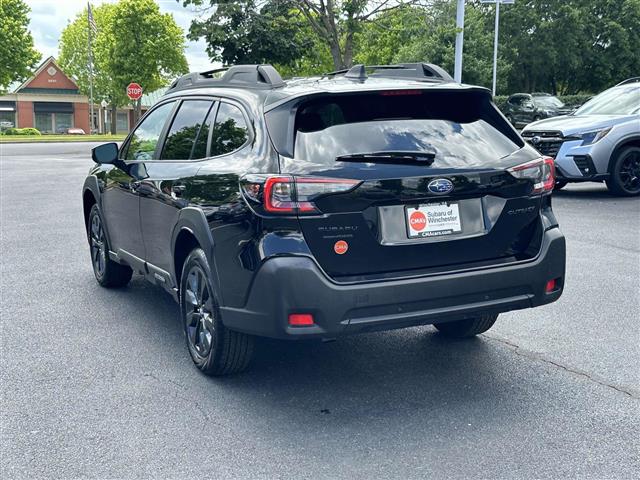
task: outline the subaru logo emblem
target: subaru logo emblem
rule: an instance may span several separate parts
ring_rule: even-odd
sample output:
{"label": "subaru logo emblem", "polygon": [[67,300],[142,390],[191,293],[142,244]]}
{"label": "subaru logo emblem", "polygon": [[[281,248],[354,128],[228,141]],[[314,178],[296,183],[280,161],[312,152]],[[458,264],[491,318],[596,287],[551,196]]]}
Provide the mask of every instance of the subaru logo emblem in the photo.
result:
{"label": "subaru logo emblem", "polygon": [[430,181],[428,185],[428,190],[433,193],[438,194],[445,194],[451,192],[454,188],[453,184],[449,179],[440,178]]}

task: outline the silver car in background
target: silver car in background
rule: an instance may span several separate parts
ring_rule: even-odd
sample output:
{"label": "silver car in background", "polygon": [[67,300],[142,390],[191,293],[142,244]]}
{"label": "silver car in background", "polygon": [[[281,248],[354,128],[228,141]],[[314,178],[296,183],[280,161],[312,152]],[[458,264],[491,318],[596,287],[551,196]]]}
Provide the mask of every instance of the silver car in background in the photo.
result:
{"label": "silver car in background", "polygon": [[640,195],[640,76],[625,81],[601,93],[590,100],[573,113],[569,115],[541,120],[527,125],[522,132],[522,137],[542,153],[555,159],[557,181],[556,188],[563,188],[568,182],[605,181],[610,192],[617,195],[630,196]]}

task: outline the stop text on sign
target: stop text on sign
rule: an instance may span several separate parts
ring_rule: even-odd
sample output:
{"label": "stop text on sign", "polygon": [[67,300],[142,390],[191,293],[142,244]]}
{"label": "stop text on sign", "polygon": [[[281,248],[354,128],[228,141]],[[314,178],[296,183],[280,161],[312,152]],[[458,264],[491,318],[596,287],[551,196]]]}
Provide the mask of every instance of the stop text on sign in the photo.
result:
{"label": "stop text on sign", "polygon": [[142,88],[138,83],[132,82],[127,87],[126,92],[128,97],[132,100],[138,100],[142,95]]}

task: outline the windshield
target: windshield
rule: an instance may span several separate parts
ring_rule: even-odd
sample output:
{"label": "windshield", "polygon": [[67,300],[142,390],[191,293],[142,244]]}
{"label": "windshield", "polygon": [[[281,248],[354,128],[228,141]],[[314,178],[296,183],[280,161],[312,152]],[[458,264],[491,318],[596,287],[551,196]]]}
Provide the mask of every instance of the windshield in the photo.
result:
{"label": "windshield", "polygon": [[552,96],[542,96],[538,97],[534,97],[535,103],[542,107],[549,108],[561,108],[565,106],[563,102],[556,97]]}
{"label": "windshield", "polygon": [[640,84],[633,84],[618,87],[614,87],[601,93],[586,103],[575,112],[575,115],[628,115],[640,112]]}

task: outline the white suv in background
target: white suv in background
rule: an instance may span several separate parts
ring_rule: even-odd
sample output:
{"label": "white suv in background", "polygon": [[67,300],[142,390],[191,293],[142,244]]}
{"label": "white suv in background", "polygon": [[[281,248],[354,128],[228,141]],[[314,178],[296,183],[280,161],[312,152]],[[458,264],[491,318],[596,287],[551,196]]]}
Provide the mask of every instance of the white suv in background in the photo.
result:
{"label": "white suv in background", "polygon": [[523,138],[542,153],[555,159],[557,179],[556,188],[563,188],[568,182],[605,181],[609,190],[614,194],[626,196],[640,195],[640,76],[627,80],[599,94],[570,115],[540,120],[527,125],[522,132]]}

